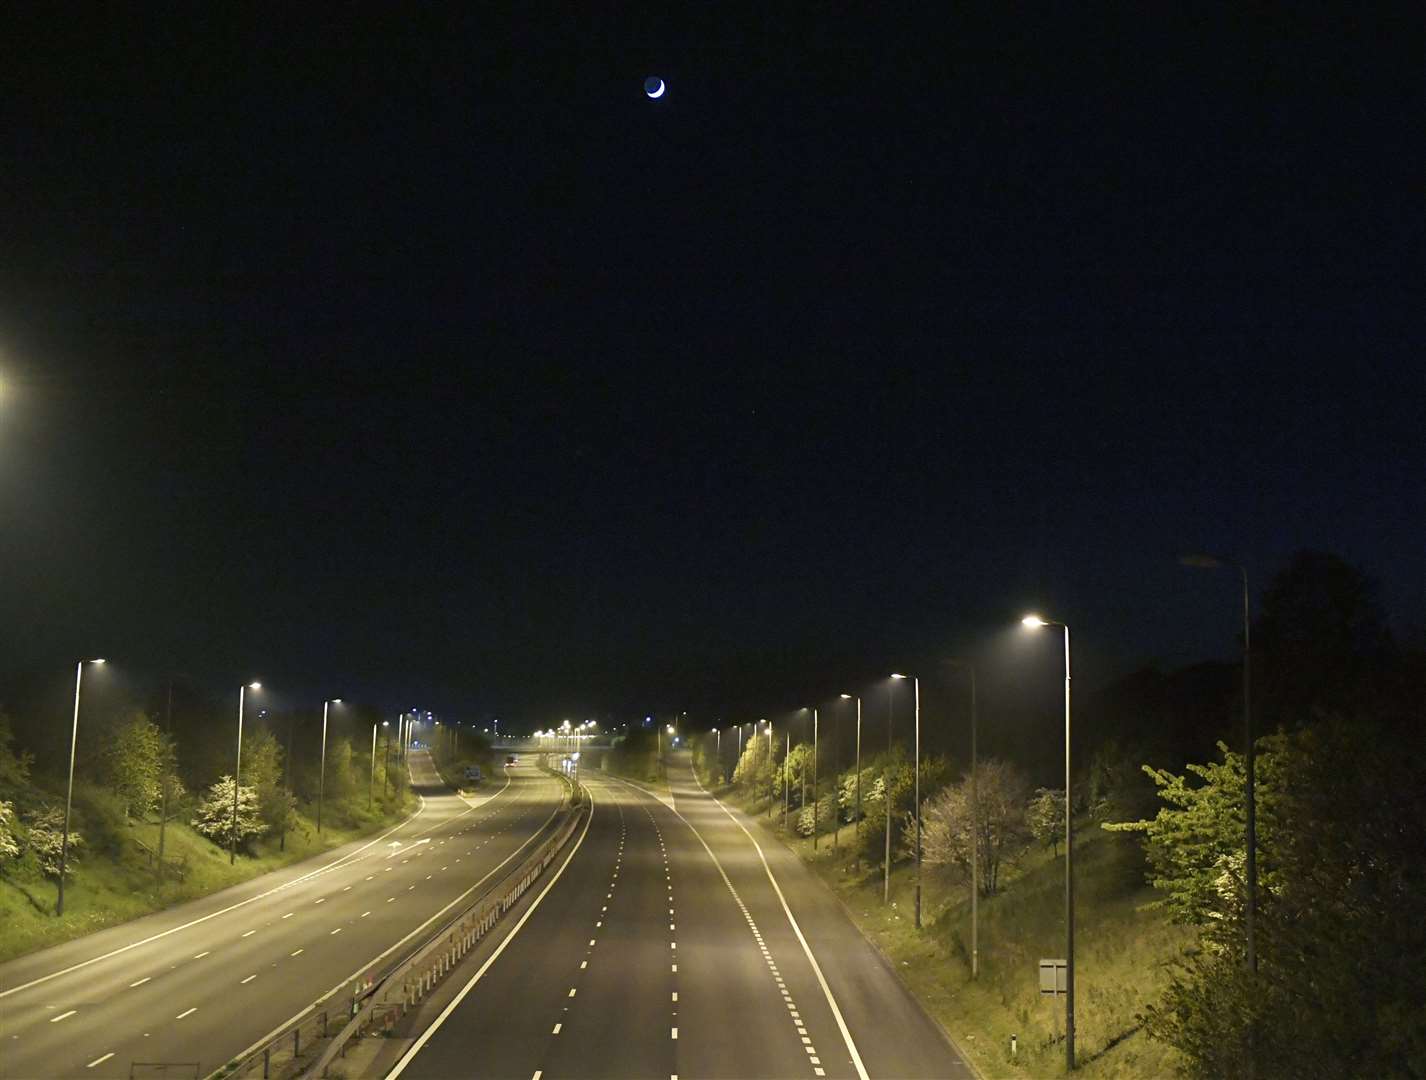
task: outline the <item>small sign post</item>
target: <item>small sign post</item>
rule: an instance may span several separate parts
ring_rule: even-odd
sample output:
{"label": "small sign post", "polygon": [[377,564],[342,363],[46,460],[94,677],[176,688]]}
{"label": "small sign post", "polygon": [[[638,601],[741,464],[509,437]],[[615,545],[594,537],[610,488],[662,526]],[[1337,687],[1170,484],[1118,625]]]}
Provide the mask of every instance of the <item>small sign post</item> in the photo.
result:
{"label": "small sign post", "polygon": [[1043,959],[1039,960],[1039,988],[1042,995],[1058,996],[1067,993],[1066,978],[1067,965],[1064,959]]}

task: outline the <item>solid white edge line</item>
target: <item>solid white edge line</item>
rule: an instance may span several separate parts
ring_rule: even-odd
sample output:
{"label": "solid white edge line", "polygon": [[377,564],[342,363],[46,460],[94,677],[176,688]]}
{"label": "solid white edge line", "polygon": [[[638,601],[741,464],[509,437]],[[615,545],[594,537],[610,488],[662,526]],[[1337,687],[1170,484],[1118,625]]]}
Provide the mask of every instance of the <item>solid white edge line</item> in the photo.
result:
{"label": "solid white edge line", "polygon": [[287,1027],[314,1010],[370,967],[397,949],[481,885],[537,837],[545,828],[558,810],[557,806],[542,824],[516,850],[463,893],[383,952],[358,968],[350,975],[333,986],[314,1002],[278,1025],[229,1060],[242,1058],[255,1051]]}
{"label": "solid white edge line", "polygon": [[[0,991],[0,999],[108,959],[200,924],[248,905],[334,869],[351,860],[386,837],[407,826],[427,810],[424,797],[418,796],[420,803],[418,810],[391,829],[344,856],[257,895],[175,927],[13,987]],[[490,802],[506,789],[502,789],[484,802]]]}
{"label": "solid white edge line", "polygon": [[464,986],[412,1045],[386,1076],[386,1080],[394,1080],[399,1077],[410,1062],[461,1003],[514,938],[557,882],[578,851],[588,833],[595,812],[595,802],[592,791],[586,787],[590,798],[590,812],[580,836],[574,847],[544,888],[534,899],[529,906],[499,945]]}
{"label": "solid white edge line", "polygon": [[[747,837],[754,847],[792,928],[816,977],[844,1040],[860,1080],[871,1080],[844,1018],[821,969],[772,872],[761,847],[751,833],[737,821],[722,803],[703,788],[696,774],[690,770],[695,782],[708,798],[712,800]],[[694,834],[713,860],[731,891],[732,886],[719,860],[697,829],[675,807],[671,810]],[[674,798],[670,785],[670,799]]]}
{"label": "solid white edge line", "polygon": [[695,771],[690,768],[690,773],[701,791],[746,835],[754,847],[792,928],[814,972],[843,1037],[857,1071],[860,1080],[870,1080],[846,1022],[838,1006],[822,971],[800,927],[795,918],[758,842],[721,802],[704,788]]}

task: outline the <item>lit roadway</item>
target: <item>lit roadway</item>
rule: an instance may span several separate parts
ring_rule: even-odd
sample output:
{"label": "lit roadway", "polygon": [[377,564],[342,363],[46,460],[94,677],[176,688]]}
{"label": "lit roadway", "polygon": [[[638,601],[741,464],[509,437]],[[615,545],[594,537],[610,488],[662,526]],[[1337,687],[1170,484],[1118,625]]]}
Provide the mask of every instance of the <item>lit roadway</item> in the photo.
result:
{"label": "lit roadway", "polygon": [[565,1078],[838,1077],[956,1078],[974,1075],[825,888],[789,851],[739,824],[745,820],[701,791],[682,754],[670,768],[673,805],[587,767],[583,775],[594,809],[572,855],[556,862],[524,913],[498,934],[506,942],[492,957],[472,956],[448,978],[461,992],[425,1009],[410,1031],[416,1037],[390,1074],[411,1080],[472,1075],[540,1080]]}
{"label": "lit roadway", "polygon": [[0,1077],[128,1076],[131,1062],[197,1062],[202,1076],[256,1044],[332,989],[335,1027],[344,1021],[346,987],[354,978],[422,943],[445,911],[452,912],[491,883],[483,879],[517,864],[561,799],[561,782],[522,763],[489,780],[482,795],[465,801],[441,784],[424,751],[411,754],[413,789],[425,797],[421,811],[395,829],[220,893],[0,965]]}

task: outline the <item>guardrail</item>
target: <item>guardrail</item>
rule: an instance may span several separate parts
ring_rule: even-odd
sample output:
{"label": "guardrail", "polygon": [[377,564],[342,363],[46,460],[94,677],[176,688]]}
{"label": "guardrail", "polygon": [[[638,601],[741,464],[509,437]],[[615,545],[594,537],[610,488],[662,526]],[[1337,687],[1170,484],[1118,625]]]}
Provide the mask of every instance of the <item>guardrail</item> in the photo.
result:
{"label": "guardrail", "polygon": [[[420,1002],[462,958],[486,936],[552,862],[580,825],[588,804],[571,785],[558,812],[564,816],[551,835],[523,861],[486,890],[416,950],[379,978],[369,974],[351,984],[349,996],[327,995],[259,1047],[210,1074],[210,1078],[273,1077],[323,1077],[334,1060],[344,1055],[348,1041],[378,1031],[387,1035],[399,1019]],[[313,1061],[312,1056],[326,1042]]]}

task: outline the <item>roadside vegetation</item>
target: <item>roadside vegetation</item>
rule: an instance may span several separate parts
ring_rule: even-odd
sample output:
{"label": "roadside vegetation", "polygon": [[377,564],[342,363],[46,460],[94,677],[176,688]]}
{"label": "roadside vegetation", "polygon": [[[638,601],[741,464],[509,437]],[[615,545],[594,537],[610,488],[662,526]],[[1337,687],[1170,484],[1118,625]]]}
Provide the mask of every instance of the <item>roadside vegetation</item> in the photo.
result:
{"label": "roadside vegetation", "polygon": [[[1426,889],[1426,794],[1413,779],[1422,747],[1420,702],[1426,689],[1426,656],[1389,640],[1363,577],[1330,556],[1304,553],[1269,587],[1253,634],[1261,684],[1257,746],[1258,896],[1255,973],[1246,965],[1245,765],[1229,740],[1129,744],[1111,737],[1088,749],[1067,809],[1063,790],[1035,787],[1013,759],[981,757],[973,800],[966,764],[930,757],[921,761],[923,929],[914,928],[914,773],[904,747],[864,758],[862,770],[833,774],[823,759],[814,791],[810,747],[750,738],[736,762],[715,757],[711,736],[693,746],[693,764],[704,784],[730,798],[812,865],[927,1008],[987,1076],[1044,1076],[1064,1073],[1063,999],[1039,993],[1038,960],[1064,956],[1064,815],[1075,815],[1077,1070],[1089,1077],[1240,1076],[1250,1060],[1258,1077],[1426,1076],[1426,950],[1418,924],[1403,918]],[[979,886],[979,978],[972,978],[971,860]],[[1173,727],[1140,700],[1135,723],[1152,732]],[[888,817],[891,837],[890,897],[882,899]]]}
{"label": "roadside vegetation", "polygon": [[[19,746],[14,721],[0,712],[0,962],[223,889],[343,844],[402,819],[415,808],[404,765],[385,742],[375,754],[343,732],[329,738],[324,780],[315,754],[294,766],[273,730],[259,721],[245,734],[238,798],[235,861],[230,865],[234,789],[231,760],[222,762],[221,747],[193,740],[191,756],[180,755],[180,742],[143,711],[131,708],[91,722],[82,730],[75,778],[62,916],[56,914],[66,783],[53,758],[40,768],[32,752]],[[323,794],[321,835],[316,825],[318,789]]]}

